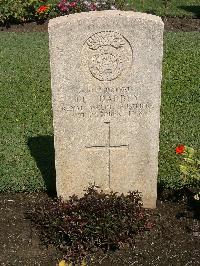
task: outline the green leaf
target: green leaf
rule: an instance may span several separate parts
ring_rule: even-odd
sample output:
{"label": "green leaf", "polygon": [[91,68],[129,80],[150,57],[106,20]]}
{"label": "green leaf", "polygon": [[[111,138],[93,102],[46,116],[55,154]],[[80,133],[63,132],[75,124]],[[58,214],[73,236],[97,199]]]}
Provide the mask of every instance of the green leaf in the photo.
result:
{"label": "green leaf", "polygon": [[183,165],[180,165],[180,172],[184,174],[188,174],[188,172],[187,169],[188,171],[187,166]]}
{"label": "green leaf", "polygon": [[194,149],[190,147],[186,147],[186,151],[188,154],[189,158],[192,158],[194,156],[195,150]]}
{"label": "green leaf", "polygon": [[193,159],[189,158],[184,158],[184,162],[185,160],[186,162],[191,164],[195,164],[195,161]]}

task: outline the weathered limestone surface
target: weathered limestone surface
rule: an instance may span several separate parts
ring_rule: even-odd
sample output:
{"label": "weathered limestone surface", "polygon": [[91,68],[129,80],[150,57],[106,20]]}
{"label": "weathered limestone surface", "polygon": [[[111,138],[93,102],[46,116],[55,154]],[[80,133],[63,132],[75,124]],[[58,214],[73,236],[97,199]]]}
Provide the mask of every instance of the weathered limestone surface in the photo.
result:
{"label": "weathered limestone surface", "polygon": [[49,25],[50,52],[53,108],[56,166],[57,182],[57,194],[65,199],[74,194],[83,195],[83,189],[92,184],[98,185],[105,190],[112,190],[125,193],[132,189],[142,191],[144,207],[152,208],[156,207],[159,137],[160,105],[163,45],[163,21],[158,17],[141,13],[116,11],[102,11],[76,14],[57,18],[50,20]]}

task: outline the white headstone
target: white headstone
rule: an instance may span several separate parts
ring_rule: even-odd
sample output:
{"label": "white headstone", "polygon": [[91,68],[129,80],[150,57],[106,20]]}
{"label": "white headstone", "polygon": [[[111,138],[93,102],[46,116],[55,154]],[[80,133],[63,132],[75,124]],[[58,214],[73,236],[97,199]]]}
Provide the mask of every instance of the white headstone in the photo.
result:
{"label": "white headstone", "polygon": [[156,206],[159,139],[160,107],[163,45],[163,22],[159,17],[142,13],[115,11],[102,11],[76,14],[52,19],[49,24],[51,74],[52,85],[56,167],[57,183],[57,194],[65,199],[74,194],[81,196],[89,185],[94,184],[106,191],[114,190],[122,194],[132,190],[142,191],[144,207],[154,208]]}

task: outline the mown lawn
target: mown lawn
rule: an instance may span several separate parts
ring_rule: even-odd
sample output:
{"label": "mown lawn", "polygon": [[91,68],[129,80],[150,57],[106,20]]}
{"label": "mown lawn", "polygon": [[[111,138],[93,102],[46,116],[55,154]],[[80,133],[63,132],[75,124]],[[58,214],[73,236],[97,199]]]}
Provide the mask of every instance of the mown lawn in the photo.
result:
{"label": "mown lawn", "polygon": [[[153,13],[160,16],[183,17],[200,17],[200,5],[199,0],[127,0],[130,4],[136,11],[147,12]],[[119,2],[123,0],[118,0]]]}
{"label": "mown lawn", "polygon": [[[0,78],[0,82],[1,138],[0,142],[1,150],[0,162],[1,168],[0,191],[34,191],[52,187],[55,180],[52,181],[51,176],[54,175],[53,166],[53,147],[52,136],[53,132],[52,121],[50,78],[48,47],[48,35],[45,33],[0,33]],[[200,77],[199,69],[200,61],[200,33],[171,33],[165,33],[165,50],[163,68],[162,102],[161,115],[161,122],[159,168],[159,182],[169,187],[178,186],[178,172],[177,159],[174,151],[176,146],[181,143],[195,147],[199,147],[200,133],[199,127],[200,105],[200,89],[199,91]]]}
{"label": "mown lawn", "polygon": [[161,123],[160,140],[159,180],[159,181],[171,187],[178,186],[178,167],[175,153],[174,155],[175,146],[181,143],[196,148],[200,148],[200,78],[200,73],[199,69],[200,61],[200,33],[174,33],[172,32],[165,34],[164,49],[163,78],[162,91]]}

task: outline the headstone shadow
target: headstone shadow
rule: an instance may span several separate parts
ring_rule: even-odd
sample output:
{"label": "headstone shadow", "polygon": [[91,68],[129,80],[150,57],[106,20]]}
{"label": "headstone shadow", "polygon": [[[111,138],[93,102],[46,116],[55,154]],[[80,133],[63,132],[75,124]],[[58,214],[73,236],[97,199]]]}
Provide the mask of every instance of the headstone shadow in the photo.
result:
{"label": "headstone shadow", "polygon": [[193,14],[196,18],[200,18],[200,5],[196,6],[198,5],[193,5],[189,6],[179,6],[179,8],[185,10],[185,11],[193,13]]}
{"label": "headstone shadow", "polygon": [[27,143],[30,150],[31,156],[35,159],[37,166],[39,169],[41,173],[44,180],[48,195],[52,197],[56,196],[56,183],[55,162],[54,141],[54,140],[53,136],[35,136],[37,137],[32,137],[28,139],[28,143]]}

